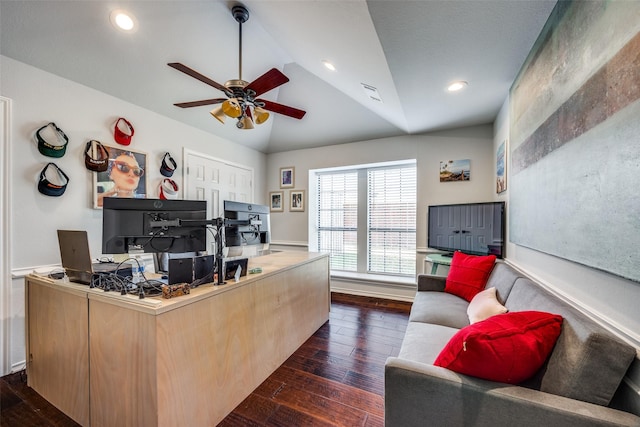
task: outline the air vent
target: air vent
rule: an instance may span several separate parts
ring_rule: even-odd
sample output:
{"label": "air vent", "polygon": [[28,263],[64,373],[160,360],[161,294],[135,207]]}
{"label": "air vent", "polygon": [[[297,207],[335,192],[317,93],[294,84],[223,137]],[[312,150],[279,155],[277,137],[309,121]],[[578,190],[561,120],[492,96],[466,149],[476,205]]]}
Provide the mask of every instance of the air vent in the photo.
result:
{"label": "air vent", "polygon": [[366,95],[366,96],[375,101],[378,102],[382,103],[383,102],[376,88],[370,85],[363,83],[361,83],[361,84]]}

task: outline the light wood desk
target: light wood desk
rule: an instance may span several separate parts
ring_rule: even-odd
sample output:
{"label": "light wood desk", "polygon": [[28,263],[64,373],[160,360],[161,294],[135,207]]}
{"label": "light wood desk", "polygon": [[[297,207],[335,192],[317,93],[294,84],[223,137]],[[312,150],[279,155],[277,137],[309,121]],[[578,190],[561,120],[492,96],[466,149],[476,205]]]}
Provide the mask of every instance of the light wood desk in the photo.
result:
{"label": "light wood desk", "polygon": [[261,266],[264,273],[247,276],[222,286],[205,285],[192,290],[190,294],[172,299],[131,297],[31,275],[26,278],[27,358],[28,385],[77,422],[85,426],[215,426],[277,368],[328,319],[330,303],[329,276],[329,259],[327,255],[303,252],[283,252],[250,259],[249,268]]}

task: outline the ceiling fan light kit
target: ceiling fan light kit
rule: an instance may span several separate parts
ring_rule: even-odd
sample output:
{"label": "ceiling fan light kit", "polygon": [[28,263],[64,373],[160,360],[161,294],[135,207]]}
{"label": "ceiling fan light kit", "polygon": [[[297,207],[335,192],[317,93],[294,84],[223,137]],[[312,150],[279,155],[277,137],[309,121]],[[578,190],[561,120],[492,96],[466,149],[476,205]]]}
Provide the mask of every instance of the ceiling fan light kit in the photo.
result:
{"label": "ceiling fan light kit", "polygon": [[261,124],[267,121],[269,117],[270,116],[268,112],[261,107],[258,107],[254,108],[254,120],[256,124]]}
{"label": "ceiling fan light kit", "polygon": [[188,67],[180,63],[168,63],[169,66],[223,92],[227,98],[217,98],[191,102],[175,103],[174,105],[183,108],[217,104],[223,104],[211,110],[210,114],[224,125],[226,116],[237,119],[236,126],[240,129],[253,129],[255,124],[261,124],[267,121],[270,116],[267,110],[294,118],[301,119],[306,113],[305,111],[263,99],[257,97],[289,81],[285,75],[274,67],[252,82],[248,82],[242,79],[242,25],[249,19],[249,11],[243,5],[236,5],[231,8],[232,15],[239,25],[239,69],[238,78],[229,80],[223,85],[216,82]]}
{"label": "ceiling fan light kit", "polygon": [[230,98],[232,99],[227,100],[222,103],[222,111],[228,116],[234,118],[240,118],[243,114],[243,110],[239,100],[235,98]]}
{"label": "ceiling fan light kit", "polygon": [[252,119],[247,115],[243,115],[236,124],[236,126],[240,129],[252,129],[254,128]]}
{"label": "ceiling fan light kit", "polygon": [[211,110],[210,113],[211,115],[223,124],[225,123],[225,118],[226,116],[222,110],[222,106],[218,106]]}

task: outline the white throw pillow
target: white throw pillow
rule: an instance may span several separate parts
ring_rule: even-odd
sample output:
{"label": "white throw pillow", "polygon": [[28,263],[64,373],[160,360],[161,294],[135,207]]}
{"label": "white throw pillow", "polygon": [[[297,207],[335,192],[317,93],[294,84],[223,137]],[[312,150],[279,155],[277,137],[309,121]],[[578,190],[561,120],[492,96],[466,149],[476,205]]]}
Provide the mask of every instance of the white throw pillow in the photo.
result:
{"label": "white throw pillow", "polygon": [[468,306],[467,313],[471,324],[484,320],[494,315],[506,313],[509,310],[501,304],[497,299],[496,288],[492,287],[482,291],[475,295]]}

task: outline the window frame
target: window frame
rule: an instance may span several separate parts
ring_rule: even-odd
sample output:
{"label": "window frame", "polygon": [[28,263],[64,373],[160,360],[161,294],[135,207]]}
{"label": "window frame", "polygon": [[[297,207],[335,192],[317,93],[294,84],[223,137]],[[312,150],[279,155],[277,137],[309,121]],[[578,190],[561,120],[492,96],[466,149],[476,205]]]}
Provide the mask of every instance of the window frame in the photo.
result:
{"label": "window frame", "polygon": [[[417,249],[417,163],[415,159],[372,164],[356,165],[344,167],[319,169],[309,171],[309,220],[309,249],[313,251],[319,251],[319,205],[320,201],[319,186],[319,176],[330,174],[354,172],[358,172],[357,219],[357,266],[356,271],[331,269],[332,274],[343,274],[348,275],[353,274],[374,276],[394,276],[400,278],[415,277],[416,271]],[[410,251],[412,253],[410,265],[413,267],[410,273],[394,273],[370,271],[369,266],[369,215],[368,192],[368,172],[374,170],[406,168],[413,167],[415,176],[415,199],[413,205],[413,211],[415,215],[415,221],[412,228],[413,238],[413,246]]]}

